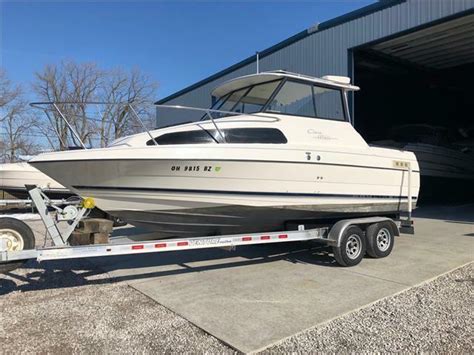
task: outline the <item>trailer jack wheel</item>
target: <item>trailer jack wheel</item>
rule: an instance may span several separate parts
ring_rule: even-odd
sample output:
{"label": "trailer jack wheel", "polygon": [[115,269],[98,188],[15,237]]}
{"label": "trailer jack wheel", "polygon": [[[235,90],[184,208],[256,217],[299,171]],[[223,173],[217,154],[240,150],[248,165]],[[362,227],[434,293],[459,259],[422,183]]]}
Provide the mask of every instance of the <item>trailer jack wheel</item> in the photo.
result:
{"label": "trailer jack wheel", "polygon": [[342,266],[354,266],[360,263],[365,254],[366,250],[366,240],[363,231],[359,227],[355,226],[349,226],[344,232],[341,238],[340,245],[333,247],[334,256],[338,264]]}
{"label": "trailer jack wheel", "polygon": [[[4,248],[8,251],[16,251],[34,249],[35,247],[35,241],[34,234],[30,227],[25,223],[17,219],[6,217],[2,217],[0,220],[0,247]],[[0,273],[5,273],[13,270],[23,265],[27,261],[21,260],[23,261],[16,261],[0,263]]]}

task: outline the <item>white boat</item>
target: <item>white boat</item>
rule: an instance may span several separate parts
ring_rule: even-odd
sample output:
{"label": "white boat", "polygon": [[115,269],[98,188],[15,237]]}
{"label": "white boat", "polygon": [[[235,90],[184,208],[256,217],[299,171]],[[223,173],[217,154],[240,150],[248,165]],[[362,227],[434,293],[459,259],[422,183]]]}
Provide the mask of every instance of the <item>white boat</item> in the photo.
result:
{"label": "white boat", "polygon": [[16,163],[8,163],[0,164],[0,189],[13,196],[20,199],[24,199],[28,198],[28,194],[25,185],[35,185],[42,188],[45,193],[51,198],[61,198],[68,197],[72,195],[70,191],[56,181],[38,170],[26,162],[18,162]]}
{"label": "white boat", "polygon": [[381,141],[373,142],[373,144],[386,147],[403,149],[415,153],[419,163],[421,176],[422,178],[426,178],[451,181],[451,179],[468,180],[474,180],[474,153],[469,149],[467,149],[467,145],[461,146],[454,141],[450,133],[446,128],[424,124],[411,124],[394,127],[390,133],[391,139]]}
{"label": "white boat", "polygon": [[419,170],[414,153],[369,146],[351,125],[347,105],[347,92],[359,89],[343,77],[314,78],[280,71],[243,76],[223,84],[211,93],[218,99],[212,110],[219,118],[208,119],[147,132],[119,139],[108,148],[48,153],[42,154],[32,160],[32,165],[81,196],[93,198],[99,208],[130,223],[159,231],[162,237],[175,236],[197,236],[281,230],[287,222],[328,220],[347,216],[396,216],[408,205],[408,165],[412,170],[410,187],[415,207],[419,188]]}

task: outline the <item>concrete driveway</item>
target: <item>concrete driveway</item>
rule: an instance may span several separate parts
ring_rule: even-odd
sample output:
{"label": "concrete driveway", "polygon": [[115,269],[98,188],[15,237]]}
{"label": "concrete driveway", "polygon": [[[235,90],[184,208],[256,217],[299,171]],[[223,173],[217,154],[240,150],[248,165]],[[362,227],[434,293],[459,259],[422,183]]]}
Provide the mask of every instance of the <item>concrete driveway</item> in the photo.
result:
{"label": "concrete driveway", "polygon": [[[430,279],[473,260],[474,242],[474,206],[421,208],[417,210],[415,222],[416,236],[403,235],[397,238],[394,250],[388,258],[378,260],[365,258],[360,265],[350,268],[339,268],[333,260],[329,249],[312,243],[294,243],[248,247],[240,247],[233,251],[215,249],[113,258],[95,259],[96,264],[109,272],[115,281],[126,281],[133,287],[233,347],[243,352],[251,352],[265,348],[294,334]],[[126,234],[132,230],[123,229],[121,233]]]}

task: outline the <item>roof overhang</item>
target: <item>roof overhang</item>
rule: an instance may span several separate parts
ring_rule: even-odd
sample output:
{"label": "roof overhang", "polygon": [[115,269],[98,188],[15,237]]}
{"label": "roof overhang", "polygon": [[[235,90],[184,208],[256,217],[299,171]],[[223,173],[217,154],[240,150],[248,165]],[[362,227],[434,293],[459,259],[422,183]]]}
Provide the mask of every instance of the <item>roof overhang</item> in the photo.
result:
{"label": "roof overhang", "polygon": [[404,62],[414,64],[427,69],[445,69],[471,63],[474,63],[474,13],[472,9],[469,14],[437,24],[375,44],[370,49],[383,55],[393,57]]}
{"label": "roof overhang", "polygon": [[239,77],[225,82],[217,87],[212,91],[211,95],[215,97],[221,97],[235,90],[253,85],[285,78],[294,79],[307,82],[349,91],[355,91],[359,90],[359,87],[353,85],[341,83],[340,81],[335,81],[339,78],[328,76],[328,78],[334,78],[334,81],[326,79],[302,75],[299,74],[281,71],[275,71],[273,72],[263,72]]}

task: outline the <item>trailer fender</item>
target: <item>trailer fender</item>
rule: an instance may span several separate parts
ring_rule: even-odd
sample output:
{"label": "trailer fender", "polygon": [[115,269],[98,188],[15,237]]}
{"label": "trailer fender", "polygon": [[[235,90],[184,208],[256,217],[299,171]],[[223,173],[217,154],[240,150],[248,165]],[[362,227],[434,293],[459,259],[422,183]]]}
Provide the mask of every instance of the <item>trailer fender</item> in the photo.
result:
{"label": "trailer fender", "polygon": [[389,222],[392,229],[393,235],[399,236],[399,231],[398,227],[395,222],[391,219],[387,217],[364,217],[366,218],[349,219],[341,220],[335,223],[330,230],[328,236],[328,245],[340,247],[341,243],[341,239],[344,233],[349,226],[355,225],[359,227],[365,231],[366,227],[371,224],[382,222]]}

